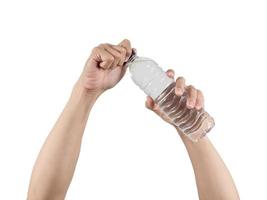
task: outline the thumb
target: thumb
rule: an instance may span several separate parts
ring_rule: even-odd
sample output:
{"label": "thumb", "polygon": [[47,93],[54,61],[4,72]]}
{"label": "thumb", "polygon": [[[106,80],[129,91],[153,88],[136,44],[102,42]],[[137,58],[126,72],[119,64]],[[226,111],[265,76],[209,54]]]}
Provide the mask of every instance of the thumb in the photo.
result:
{"label": "thumb", "polygon": [[126,50],[126,60],[128,60],[132,53],[132,49],[130,41],[127,39],[125,39],[121,41],[118,45],[125,48]]}

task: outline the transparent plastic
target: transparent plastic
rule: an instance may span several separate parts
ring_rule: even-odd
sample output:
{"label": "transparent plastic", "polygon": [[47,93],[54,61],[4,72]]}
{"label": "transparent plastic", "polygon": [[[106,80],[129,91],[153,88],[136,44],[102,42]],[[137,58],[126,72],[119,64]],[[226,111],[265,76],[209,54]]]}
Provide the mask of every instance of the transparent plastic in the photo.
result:
{"label": "transparent plastic", "polygon": [[185,93],[181,96],[177,96],[174,91],[175,89],[175,83],[173,79],[169,78],[163,70],[159,66],[156,62],[151,59],[143,57],[137,57],[135,50],[132,56],[127,63],[129,69],[132,76],[132,80],[148,95],[152,97],[159,106],[162,111],[168,116],[172,124],[177,127],[178,131],[186,135],[190,139],[195,142],[206,135],[215,125],[214,120],[203,108],[199,110],[193,109],[188,109],[186,106],[186,102],[187,94]]}

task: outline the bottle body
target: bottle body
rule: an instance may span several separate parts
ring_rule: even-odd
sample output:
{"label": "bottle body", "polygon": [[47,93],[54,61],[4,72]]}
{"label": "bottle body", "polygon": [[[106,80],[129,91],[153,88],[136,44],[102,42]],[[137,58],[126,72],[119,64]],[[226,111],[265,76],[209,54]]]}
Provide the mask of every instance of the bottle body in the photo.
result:
{"label": "bottle body", "polygon": [[185,93],[181,96],[177,96],[175,93],[175,82],[173,82],[155,99],[155,103],[158,104],[159,108],[164,112],[174,126],[182,133],[189,137],[192,141],[196,142],[203,137],[213,128],[215,124],[213,119],[203,108],[199,110],[195,109],[188,109],[186,105],[187,94]]}
{"label": "bottle body", "polygon": [[206,135],[214,126],[214,120],[203,108],[199,110],[193,109],[188,109],[186,105],[186,100],[187,96],[185,92],[182,96],[177,96],[174,91],[175,89],[175,83],[173,79],[169,78],[163,70],[159,66],[156,62],[148,58],[140,57],[136,57],[130,61],[132,62],[126,63],[129,67],[132,79],[146,94],[152,97],[154,101],[158,104],[160,108],[166,115],[170,120],[173,125],[176,126],[179,131],[189,137],[193,141],[195,142]]}

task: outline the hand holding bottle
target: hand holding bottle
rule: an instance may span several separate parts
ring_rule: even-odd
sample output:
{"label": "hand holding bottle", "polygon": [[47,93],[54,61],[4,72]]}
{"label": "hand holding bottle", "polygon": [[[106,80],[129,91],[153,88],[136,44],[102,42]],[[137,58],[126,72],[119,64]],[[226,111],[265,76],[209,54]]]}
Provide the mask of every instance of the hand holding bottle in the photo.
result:
{"label": "hand holding bottle", "polygon": [[[203,108],[203,94],[192,86],[186,87],[184,79],[182,77],[178,78],[176,82],[166,74],[158,64],[153,60],[149,58],[137,56],[136,51],[133,49],[133,53],[127,63],[134,83],[149,96],[147,105],[151,107],[155,105],[154,109],[158,110],[164,118],[167,121],[175,126],[179,132],[183,133],[194,142],[196,142],[207,134],[214,126],[214,120]],[[168,75],[172,74],[170,70]]]}
{"label": "hand holding bottle", "polygon": [[[184,77],[179,77],[176,79],[175,88],[175,94],[178,96],[182,96],[183,94],[187,96],[186,101],[186,105],[188,109],[195,109],[199,110],[203,108],[204,106],[204,97],[202,92],[198,89],[197,89],[193,86],[192,85],[186,86]],[[158,115],[164,120],[169,123],[173,125],[172,120],[166,113],[162,111],[157,103],[149,96],[147,96],[147,101],[146,99],[145,105],[146,107],[154,112]],[[167,76],[173,79],[175,74],[174,70],[170,69],[166,71]]]}
{"label": "hand holding bottle", "polygon": [[125,61],[127,61],[130,56],[132,52],[131,45],[129,40],[125,39],[117,45],[107,44],[109,43],[101,44],[93,49],[90,56],[87,61],[78,82],[81,88],[85,90],[91,94],[98,95],[102,93],[102,92],[115,86],[121,79],[124,76],[126,69],[123,65]]}

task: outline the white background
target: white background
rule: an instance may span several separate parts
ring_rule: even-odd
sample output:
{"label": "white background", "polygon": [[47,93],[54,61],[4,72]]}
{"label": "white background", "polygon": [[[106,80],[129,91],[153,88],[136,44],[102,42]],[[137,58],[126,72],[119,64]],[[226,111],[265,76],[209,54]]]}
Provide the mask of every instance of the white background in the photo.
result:
{"label": "white background", "polygon": [[[90,52],[93,47],[103,42],[116,43],[125,38],[130,39],[133,46],[138,49],[138,54],[155,59],[164,69],[173,68],[177,75],[183,75],[187,81],[203,91],[206,99],[205,107],[216,120],[216,126],[209,135],[232,174],[242,199],[267,199],[266,188],[267,172],[266,155],[267,149],[266,110],[267,24],[267,7],[264,1],[253,0],[195,1],[70,1],[26,1],[0,1],[0,181],[0,199],[25,199],[32,167],[41,146],[54,123],[64,106]],[[107,199],[126,200],[148,200],[198,199],[192,168],[184,147],[174,129],[144,107],[145,95],[132,83],[128,71],[125,78],[113,89],[101,96],[92,110],[86,130],[80,157],[72,183],[68,192],[67,199],[83,199],[102,200]]]}

